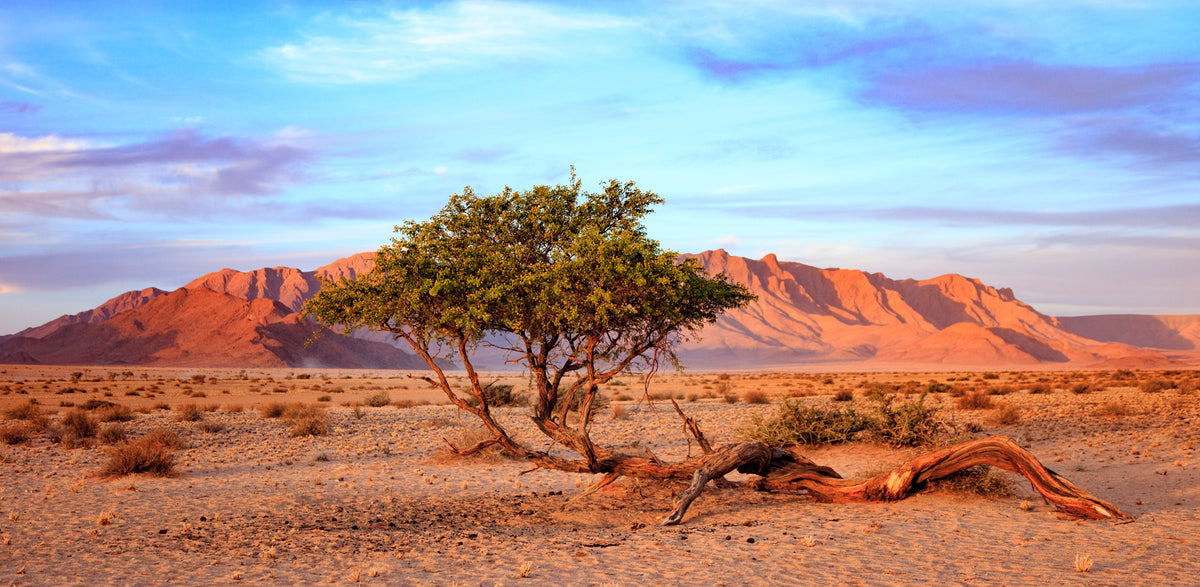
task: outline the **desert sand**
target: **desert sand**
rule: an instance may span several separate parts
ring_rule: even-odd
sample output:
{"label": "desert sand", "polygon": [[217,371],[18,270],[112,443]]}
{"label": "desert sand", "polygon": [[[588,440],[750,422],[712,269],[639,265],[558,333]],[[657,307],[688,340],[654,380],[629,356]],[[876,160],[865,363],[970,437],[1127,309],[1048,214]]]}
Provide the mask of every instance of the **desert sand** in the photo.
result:
{"label": "desert sand", "polygon": [[[0,582],[17,585],[188,584],[587,585],[1195,585],[1200,567],[1200,406],[1196,372],[1147,373],[1124,379],[1112,373],[692,373],[658,376],[650,390],[652,406],[633,376],[605,391],[625,413],[600,417],[593,436],[607,446],[677,460],[694,450],[664,396],[676,397],[716,444],[738,441],[738,430],[756,414],[770,415],[782,399],[828,405],[837,390],[860,391],[878,382],[935,381],[964,386],[993,386],[997,403],[1016,407],[1020,422],[999,425],[995,410],[960,410],[948,392],[929,396],[954,418],[979,425],[975,435],[1008,435],[1074,483],[1136,517],[1133,521],[1102,522],[1065,520],[1013,475],[1013,496],[989,497],[938,490],[893,504],[817,504],[805,496],[711,487],[694,503],[681,527],[658,527],[680,487],[621,480],[603,492],[571,502],[594,477],[540,470],[498,454],[450,457],[443,440],[462,441],[476,432],[473,420],[399,372],[35,367],[0,366],[0,410],[35,401],[53,422],[89,399],[112,401],[137,410],[122,426],[131,439],[159,427],[176,432],[187,445],[176,453],[174,476],[102,476],[110,446],[95,438],[70,449],[40,432],[0,449]],[[896,464],[917,452],[855,443],[802,450],[812,459],[853,477]],[[284,424],[259,412],[271,402],[311,402],[326,407],[328,429],[323,435],[290,437]],[[538,436],[521,407],[499,408],[502,420],[532,445]],[[360,403],[382,391],[396,404],[370,408]],[[205,410],[199,421],[178,421],[187,403]],[[1157,377],[1177,387],[1147,392],[1140,382]],[[753,391],[763,391],[768,403],[750,403]],[[1081,394],[1069,390],[1085,380],[1091,387]],[[1050,393],[1028,393],[1041,382]]]}

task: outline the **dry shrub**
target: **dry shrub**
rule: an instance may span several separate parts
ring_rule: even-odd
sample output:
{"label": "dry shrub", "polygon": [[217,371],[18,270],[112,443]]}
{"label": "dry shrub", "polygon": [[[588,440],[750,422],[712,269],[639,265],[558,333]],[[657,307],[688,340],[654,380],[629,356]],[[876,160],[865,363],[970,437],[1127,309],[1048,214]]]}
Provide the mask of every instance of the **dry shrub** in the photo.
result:
{"label": "dry shrub", "polygon": [[389,405],[391,402],[390,395],[385,391],[380,391],[371,395],[364,399],[364,404],[371,407],[383,407]]}
{"label": "dry shrub", "polygon": [[1034,383],[1029,389],[1029,394],[1048,394],[1052,392],[1052,387],[1047,383]]}
{"label": "dry shrub", "polygon": [[1164,391],[1173,387],[1173,383],[1165,379],[1156,378],[1142,381],[1139,385],[1139,390],[1146,393],[1156,393]]}
{"label": "dry shrub", "polygon": [[[466,458],[491,462],[495,462],[504,459],[518,459],[517,455],[511,453],[498,444],[494,444],[465,457],[455,455],[447,448],[443,448],[439,454],[440,460],[449,460]],[[451,440],[452,444],[460,450],[469,449],[481,442],[494,439],[494,437],[486,427],[481,424],[463,430]]]}
{"label": "dry shrub", "polygon": [[122,404],[115,404],[100,408],[95,411],[97,418],[102,422],[124,422],[134,419],[133,411],[127,406]]}
{"label": "dry shrub", "polygon": [[40,430],[45,428],[49,423],[49,418],[32,399],[28,402],[12,406],[3,411],[3,418],[7,420],[23,420],[31,424],[35,429]]}
{"label": "dry shrub", "polygon": [[983,465],[979,465],[955,473],[929,483],[930,488],[954,493],[996,498],[1011,497],[1014,493],[1014,485],[1010,477],[995,468]]}
{"label": "dry shrub", "polygon": [[244,410],[244,406],[241,404],[226,404],[223,408],[225,412],[232,413],[239,413]]}
{"label": "dry shrub", "polygon": [[282,416],[287,408],[288,407],[286,403],[276,402],[270,402],[259,409],[262,418],[278,418]]}
{"label": "dry shrub", "polygon": [[184,404],[177,407],[178,412],[174,419],[180,422],[195,422],[203,420],[203,410],[196,404],[190,403],[188,404]]}
{"label": "dry shrub", "polygon": [[174,450],[186,448],[186,446],[182,439],[175,432],[165,429],[157,428],[150,431],[141,438],[147,442],[156,442]]}
{"label": "dry shrub", "polygon": [[172,474],[174,470],[174,449],[157,438],[148,434],[134,441],[121,443],[107,450],[109,459],[102,470],[103,475],[120,476],[138,473],[148,473],[158,476],[167,476]]}
{"label": "dry shrub", "polygon": [[735,394],[730,393],[723,395],[723,400],[728,404],[735,404],[739,402],[739,397]]}
{"label": "dry shrub", "polygon": [[13,445],[25,442],[30,436],[33,431],[33,427],[30,423],[22,421],[23,422],[7,423],[0,427],[0,439],[4,444]]}
{"label": "dry shrub", "polygon": [[749,404],[765,404],[769,403],[769,399],[766,393],[760,390],[749,390],[742,394],[742,401]]}
{"label": "dry shrub", "polygon": [[853,391],[846,389],[842,389],[834,393],[832,400],[836,402],[845,402],[853,400]]}
{"label": "dry shrub", "polygon": [[196,427],[201,431],[209,434],[218,433],[224,430],[225,426],[221,423],[207,420],[200,422]]}
{"label": "dry shrub", "polygon": [[1021,414],[1019,408],[1009,403],[1002,403],[997,405],[994,411],[989,418],[989,422],[995,425],[1004,426],[1018,424],[1021,420]]}
{"label": "dry shrub", "polygon": [[78,440],[95,436],[98,431],[98,424],[95,418],[91,414],[84,410],[79,408],[75,408],[66,414],[62,419],[61,424],[68,434],[73,434]]}
{"label": "dry shrub", "polygon": [[1116,401],[1109,401],[1097,407],[1094,414],[1098,416],[1127,416],[1136,414],[1134,409],[1124,402]]}
{"label": "dry shrub", "polygon": [[126,440],[127,435],[123,425],[118,422],[113,422],[107,424],[101,428],[98,434],[98,439],[105,444],[114,444]]}
{"label": "dry shrub", "polygon": [[290,424],[288,431],[289,436],[294,437],[324,435],[327,431],[327,427],[325,411],[321,407],[314,404],[306,404],[296,403],[288,406],[282,417]]}
{"label": "dry shrub", "polygon": [[1078,394],[1084,394],[1092,392],[1092,384],[1085,382],[1080,382],[1072,385],[1070,388],[1071,393]]}
{"label": "dry shrub", "polygon": [[975,392],[967,393],[958,398],[955,405],[960,409],[972,410],[983,409],[987,409],[993,407],[993,401],[989,394],[977,391]]}
{"label": "dry shrub", "polygon": [[628,411],[624,406],[618,404],[614,404],[611,406],[612,416],[612,420],[623,420],[627,419],[631,416]]}
{"label": "dry shrub", "polygon": [[326,394],[325,394],[318,396],[316,399],[317,402],[331,402],[332,399],[330,395]]}

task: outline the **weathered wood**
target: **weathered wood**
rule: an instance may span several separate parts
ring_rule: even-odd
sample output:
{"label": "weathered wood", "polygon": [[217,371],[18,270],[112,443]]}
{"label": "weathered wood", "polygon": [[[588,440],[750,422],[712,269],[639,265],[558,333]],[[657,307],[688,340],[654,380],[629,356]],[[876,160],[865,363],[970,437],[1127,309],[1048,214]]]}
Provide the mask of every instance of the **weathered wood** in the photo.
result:
{"label": "weathered wood", "polygon": [[671,525],[680,523],[688,508],[710,480],[723,476],[736,468],[743,473],[760,475],[761,479],[751,483],[751,487],[767,490],[804,490],[820,501],[842,503],[891,501],[903,499],[920,491],[930,482],[977,465],[995,466],[1024,476],[1047,501],[1068,516],[1085,519],[1118,519],[1131,517],[1111,504],[1095,497],[1044,466],[1032,455],[1005,437],[988,437],[964,442],[919,456],[890,471],[865,480],[844,479],[831,468],[818,465],[795,453],[756,442],[749,442],[729,446],[705,459],[696,470],[691,484],[679,497],[662,524]]}

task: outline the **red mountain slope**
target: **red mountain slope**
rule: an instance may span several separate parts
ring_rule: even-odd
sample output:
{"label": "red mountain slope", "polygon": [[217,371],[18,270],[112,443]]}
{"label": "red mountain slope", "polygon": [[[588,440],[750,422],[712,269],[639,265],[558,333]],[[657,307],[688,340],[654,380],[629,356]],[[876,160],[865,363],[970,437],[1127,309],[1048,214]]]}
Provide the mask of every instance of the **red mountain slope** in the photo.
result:
{"label": "red mountain slope", "polygon": [[[728,312],[702,333],[702,339],[684,344],[681,355],[695,369],[838,362],[897,367],[1078,365],[1168,367],[1196,361],[1200,354],[1200,316],[1101,316],[1058,318],[1047,316],[1015,298],[1013,291],[954,274],[923,280],[894,280],[877,273],[840,269],[821,269],[799,263],[779,261],[773,254],[756,261],[717,250],[693,255],[710,273],[724,272],[756,293],[759,299],[745,309]],[[373,252],[343,258],[310,272],[281,266],[244,272],[226,269],[197,278],[186,286],[192,292],[212,291],[242,302],[279,302],[270,320],[250,332],[205,321],[201,310],[190,335],[179,325],[161,324],[142,313],[140,323],[157,325],[134,337],[142,343],[123,342],[127,351],[164,332],[186,343],[158,347],[126,361],[228,361],[280,360],[292,366],[305,363],[303,344],[312,328],[293,313],[320,288],[318,276],[334,279],[354,277],[372,269]],[[193,301],[178,307],[154,304],[165,293],[154,288],[120,295],[98,308],[18,333],[24,337],[45,338],[83,323],[107,324],[145,305],[147,312],[191,313]],[[45,346],[15,345],[11,339],[0,344],[0,362],[87,362],[112,359],[87,345],[81,346],[69,337],[56,337]],[[337,347],[319,347],[321,360],[349,367],[362,357],[373,364],[399,359],[379,355],[378,347],[349,347],[358,344],[391,343],[390,336],[362,331]],[[482,367],[503,368],[503,358],[483,351],[477,359]],[[198,347],[229,339],[235,348],[221,355]],[[91,338],[90,344],[116,344],[121,336]],[[54,351],[54,343],[72,351]],[[263,350],[276,358],[264,359]]]}
{"label": "red mountain slope", "polygon": [[266,299],[248,301],[202,288],[192,289],[180,288],[103,322],[71,324],[43,338],[18,337],[0,343],[0,355],[21,359],[12,362],[35,362],[45,364],[140,364],[160,366],[325,367],[369,368],[424,368],[423,362],[388,345],[327,334],[306,349],[304,343],[315,329],[314,325],[278,302]]}

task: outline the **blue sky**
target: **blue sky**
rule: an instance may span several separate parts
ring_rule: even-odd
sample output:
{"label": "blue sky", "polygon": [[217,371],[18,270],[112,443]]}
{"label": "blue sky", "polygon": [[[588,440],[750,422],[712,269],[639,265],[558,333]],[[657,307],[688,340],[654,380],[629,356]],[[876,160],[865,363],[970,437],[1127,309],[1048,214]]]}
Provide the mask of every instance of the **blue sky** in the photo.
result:
{"label": "blue sky", "polygon": [[518,3],[514,2],[294,3],[7,2],[0,9],[0,334],[95,306],[122,291],[152,286],[171,290],[210,270],[284,265],[309,269],[386,243],[396,222],[427,217],[467,184],[479,193],[563,182],[574,164],[587,186],[612,178],[635,181],[667,199],[646,224],[664,246],[687,253],[716,248],[755,258],[768,254],[817,266],[855,268],[903,279],[959,273],[1008,288],[1046,314],[1200,313],[1200,7],[1196,3],[1121,0],[872,1],[688,2]]}

